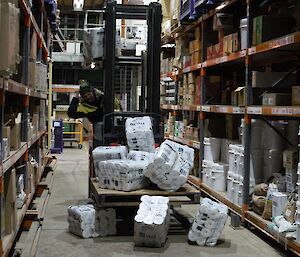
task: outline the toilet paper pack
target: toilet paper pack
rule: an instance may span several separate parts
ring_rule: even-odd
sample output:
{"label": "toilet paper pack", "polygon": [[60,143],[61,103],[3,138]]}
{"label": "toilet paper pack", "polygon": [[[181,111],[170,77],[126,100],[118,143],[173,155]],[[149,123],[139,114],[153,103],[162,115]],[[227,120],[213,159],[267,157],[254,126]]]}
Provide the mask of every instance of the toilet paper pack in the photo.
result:
{"label": "toilet paper pack", "polygon": [[99,183],[101,188],[113,189],[123,191],[130,191],[148,187],[148,179],[144,175],[144,170],[148,163],[146,160],[142,161],[126,160],[109,160],[100,162],[96,173],[98,177]]}
{"label": "toilet paper pack", "polygon": [[125,129],[128,147],[129,147],[129,150],[143,151],[155,153],[155,143],[153,131],[152,124],[151,120],[149,116],[143,116],[145,117],[127,118],[125,124]]}
{"label": "toilet paper pack", "polygon": [[23,207],[26,197],[26,195],[24,191],[24,175],[22,174],[18,176],[17,184],[17,188],[16,190],[17,194],[16,201],[17,208],[20,209]]}
{"label": "toilet paper pack", "polygon": [[116,234],[116,214],[115,210],[111,208],[105,209],[95,209],[93,205],[80,205],[76,206],[68,206],[68,216],[69,232],[70,232],[83,238],[88,238],[101,236],[114,235]]}
{"label": "toilet paper pack", "polygon": [[141,202],[138,209],[137,214],[134,219],[134,241],[136,246],[157,247],[164,247],[167,237],[170,219],[170,212],[169,201],[168,197],[156,196],[151,196],[145,195],[141,197]]}
{"label": "toilet paper pack", "polygon": [[188,176],[190,172],[193,167],[194,153],[193,149],[176,143],[169,140],[165,140],[161,145],[159,149],[155,153],[153,161],[146,167],[144,175],[160,188],[167,191],[176,191],[187,182]]}
{"label": "toilet paper pack", "polygon": [[188,239],[192,242],[196,242],[200,247],[205,245],[210,246],[215,246],[222,232],[226,222],[228,209],[225,205],[215,202],[207,198],[201,200],[198,214],[195,218],[191,228],[188,235]]}

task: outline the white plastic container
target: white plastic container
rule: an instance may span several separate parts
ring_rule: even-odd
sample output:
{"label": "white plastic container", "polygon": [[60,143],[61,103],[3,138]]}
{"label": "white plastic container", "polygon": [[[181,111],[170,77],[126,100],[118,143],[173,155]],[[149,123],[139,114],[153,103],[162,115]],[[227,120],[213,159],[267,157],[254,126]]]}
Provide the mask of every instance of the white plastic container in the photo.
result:
{"label": "white plastic container", "polygon": [[220,138],[215,138],[212,137],[208,138],[204,138],[204,159],[209,161],[218,162],[220,158],[221,145],[222,141]]}
{"label": "white plastic container", "polygon": [[235,148],[236,148],[235,145],[231,145],[233,144],[229,145],[229,170],[233,172],[235,172],[235,151],[236,153]]}
{"label": "white plastic container", "polygon": [[234,189],[233,184],[234,178],[233,174],[234,176],[233,172],[229,171],[228,170],[227,183],[227,197],[232,203],[233,201],[233,191]]}
{"label": "white plastic container", "polygon": [[245,18],[240,20],[240,27],[241,43],[241,50],[247,49],[247,41],[248,37],[247,32],[247,18]]}
{"label": "white plastic container", "polygon": [[209,186],[208,173],[209,166],[209,162],[205,160],[203,160],[202,167],[202,180],[205,185]]}
{"label": "white plastic container", "polygon": [[239,195],[240,187],[240,181],[239,176],[235,176],[233,180],[233,203],[237,205],[238,205],[239,201],[240,193]]}
{"label": "white plastic container", "polygon": [[215,191],[219,191],[223,192],[226,191],[226,180],[228,168],[228,165],[225,165],[227,166],[220,164],[216,163],[212,166],[211,173],[211,188],[215,190]]}

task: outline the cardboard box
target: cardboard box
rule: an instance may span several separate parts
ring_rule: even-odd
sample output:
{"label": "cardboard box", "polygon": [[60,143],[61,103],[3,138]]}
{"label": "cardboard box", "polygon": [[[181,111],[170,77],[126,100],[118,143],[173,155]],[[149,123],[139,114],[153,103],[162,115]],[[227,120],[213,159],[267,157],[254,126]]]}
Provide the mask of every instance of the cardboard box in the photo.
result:
{"label": "cardboard box", "polygon": [[294,223],[295,221],[295,214],[297,209],[295,200],[287,203],[284,211],[284,215],[285,219],[291,223]]}
{"label": "cardboard box", "polygon": [[211,46],[207,47],[207,60],[213,59],[214,57],[214,46]]}
{"label": "cardboard box", "polygon": [[214,45],[214,57],[212,58],[218,58],[223,56],[223,41],[219,43]]}
{"label": "cardboard box", "polygon": [[300,86],[292,86],[292,95],[291,99],[292,105],[297,106],[299,106],[300,104]]}
{"label": "cardboard box", "polygon": [[286,204],[287,204],[288,198],[286,194],[281,192],[274,192],[272,196],[272,218],[282,215],[284,212]]}
{"label": "cardboard box", "polygon": [[223,55],[225,56],[229,54],[228,47],[228,42],[229,38],[228,35],[226,36],[224,36],[223,41]]}
{"label": "cardboard box", "polygon": [[5,234],[9,234],[16,229],[17,225],[17,219],[16,198],[16,173],[15,169],[12,169],[12,170],[5,173],[4,178],[4,190],[5,220]]}
{"label": "cardboard box", "polygon": [[213,20],[213,30],[216,31],[217,31],[221,29],[225,29],[232,28],[233,26],[233,16],[232,14],[224,13],[218,13],[214,15]]}
{"label": "cardboard box", "polygon": [[[245,96],[246,96],[245,92],[246,88],[244,87],[239,87],[234,91],[232,93],[232,105],[239,106],[245,106],[246,104],[246,100]],[[262,99],[257,97],[266,91],[265,90],[264,88],[255,88],[257,89],[252,88],[253,100],[253,104],[260,105],[262,101],[260,100]]]}
{"label": "cardboard box", "polygon": [[232,33],[232,52],[236,52],[239,51],[240,47],[239,46],[239,38],[238,33],[234,33],[233,35]]}
{"label": "cardboard box", "polygon": [[296,169],[298,164],[298,153],[297,149],[288,149],[283,152],[283,167],[285,167],[287,169]]}
{"label": "cardboard box", "polygon": [[201,76],[197,76],[196,80],[196,84],[195,87],[196,91],[195,104],[200,105],[201,103]]}
{"label": "cardboard box", "polygon": [[196,40],[200,40],[201,38],[201,30],[200,26],[199,26],[195,28],[195,38]]}
{"label": "cardboard box", "polygon": [[36,88],[36,64],[35,60],[31,60],[30,62],[29,60],[29,86],[33,88]]}
{"label": "cardboard box", "polygon": [[[253,71],[252,74],[252,87],[255,88],[267,88],[271,87],[279,80],[287,74],[287,72],[265,72]],[[286,79],[277,86],[279,88],[283,87],[290,86],[296,83],[296,74],[290,74]]]}
{"label": "cardboard box", "polygon": [[192,65],[196,65],[200,63],[201,63],[201,55],[202,53],[198,51],[196,53],[195,51],[192,55]]}
{"label": "cardboard box", "polygon": [[34,113],[32,116],[32,122],[33,130],[33,134],[36,134],[38,132],[39,126],[39,115],[38,113]]}
{"label": "cardboard box", "polygon": [[291,95],[286,93],[266,93],[263,97],[262,104],[266,106],[289,106],[291,103]]}
{"label": "cardboard box", "polygon": [[15,151],[19,149],[21,145],[21,125],[20,123],[16,123],[11,129],[11,133],[10,148],[11,151]]}

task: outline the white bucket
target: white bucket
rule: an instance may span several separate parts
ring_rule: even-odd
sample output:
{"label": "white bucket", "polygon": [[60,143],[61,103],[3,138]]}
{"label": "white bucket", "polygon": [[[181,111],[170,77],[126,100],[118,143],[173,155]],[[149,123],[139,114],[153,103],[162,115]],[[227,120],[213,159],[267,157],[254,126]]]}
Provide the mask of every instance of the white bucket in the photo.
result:
{"label": "white bucket", "polygon": [[234,173],[235,171],[235,151],[236,153],[235,149],[235,145],[230,145],[229,148],[229,170],[233,171]]}
{"label": "white bucket", "polygon": [[240,20],[240,27],[241,43],[241,50],[247,49],[247,37],[248,39],[247,30],[247,18],[245,18]]}
{"label": "white bucket", "polygon": [[237,178],[239,177],[235,177],[233,181],[233,203],[237,205],[238,205],[239,200],[239,196],[240,180]]}
{"label": "white bucket", "polygon": [[209,137],[211,138],[204,138],[204,159],[209,161],[218,162],[220,158],[221,142],[222,142],[220,138],[215,138]]}
{"label": "white bucket", "polygon": [[227,180],[227,197],[232,203],[233,201],[233,189],[234,191],[233,184],[233,179],[234,181],[233,177],[228,175]]}
{"label": "white bucket", "polygon": [[226,189],[226,182],[227,172],[224,167],[224,166],[219,164],[215,164],[212,166],[211,173],[211,188],[215,189],[213,190],[224,192]]}

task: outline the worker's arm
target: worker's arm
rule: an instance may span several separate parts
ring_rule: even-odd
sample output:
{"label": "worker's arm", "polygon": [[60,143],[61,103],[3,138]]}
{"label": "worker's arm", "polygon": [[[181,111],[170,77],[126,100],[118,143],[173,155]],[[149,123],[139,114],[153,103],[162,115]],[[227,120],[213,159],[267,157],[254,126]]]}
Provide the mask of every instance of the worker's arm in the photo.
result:
{"label": "worker's arm", "polygon": [[83,117],[83,113],[77,112],[77,110],[79,102],[79,98],[75,97],[73,97],[73,98],[70,105],[68,109],[68,115],[69,117],[74,119],[81,118]]}

